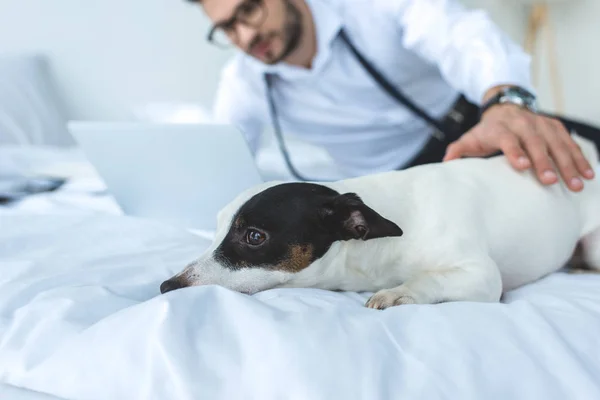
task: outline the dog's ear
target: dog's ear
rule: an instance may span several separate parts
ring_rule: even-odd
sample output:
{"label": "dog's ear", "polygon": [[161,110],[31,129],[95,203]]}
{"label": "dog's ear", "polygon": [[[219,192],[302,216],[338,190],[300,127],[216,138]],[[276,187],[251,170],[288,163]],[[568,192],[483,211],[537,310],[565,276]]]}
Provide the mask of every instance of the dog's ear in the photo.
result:
{"label": "dog's ear", "polygon": [[366,240],[385,237],[395,237],[402,236],[403,232],[400,227],[391,221],[383,217],[363,203],[360,197],[354,193],[347,193],[335,196],[332,200],[325,202],[320,210],[320,217],[326,229],[342,240],[359,239]]}

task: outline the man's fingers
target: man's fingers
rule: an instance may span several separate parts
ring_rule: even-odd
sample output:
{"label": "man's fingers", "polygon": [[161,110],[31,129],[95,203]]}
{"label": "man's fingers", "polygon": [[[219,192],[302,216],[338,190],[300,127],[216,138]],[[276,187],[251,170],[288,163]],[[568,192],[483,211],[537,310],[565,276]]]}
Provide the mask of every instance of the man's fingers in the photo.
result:
{"label": "man's fingers", "polygon": [[552,184],[558,182],[558,177],[552,165],[545,140],[540,135],[534,134],[529,134],[522,138],[526,150],[540,181],[545,184]]}
{"label": "man's fingers", "polygon": [[572,191],[580,191],[583,187],[583,183],[579,176],[579,172],[574,159],[574,154],[561,136],[560,132],[554,131],[554,128],[549,126],[547,129],[547,141],[550,155],[551,155],[564,181]]}
{"label": "man's fingers", "polygon": [[579,171],[581,175],[588,179],[592,179],[596,176],[594,170],[587,159],[585,157],[580,147],[575,143],[571,137],[567,144],[567,145],[571,147],[572,156],[576,165],[577,170]]}
{"label": "man's fingers", "polygon": [[478,137],[478,133],[479,127],[476,127],[462,135],[459,139],[452,143],[447,147],[446,154],[443,161],[448,161],[464,157],[478,157],[485,156],[494,152],[485,149]]}
{"label": "man's fingers", "polygon": [[577,144],[558,120],[542,118],[532,121],[524,117],[520,121],[514,118],[512,124],[506,125],[500,122],[479,125],[448,146],[443,162],[465,157],[481,157],[490,155],[499,150],[503,152],[514,169],[523,170],[533,167],[541,183],[548,185],[557,183],[560,175],[570,189],[574,191],[582,191],[584,184],[581,176],[592,179],[595,172]]}
{"label": "man's fingers", "polygon": [[500,148],[511,164],[515,169],[523,170],[531,167],[531,163],[524,149],[523,148],[519,139],[516,135],[507,132],[501,136],[500,143]]}
{"label": "man's fingers", "polygon": [[490,155],[499,150],[503,152],[513,167],[519,170],[523,170],[531,167],[531,162],[518,137],[501,125],[497,125],[492,132],[485,132],[485,138],[491,143],[482,143],[477,135],[478,131],[469,132],[461,137],[460,139],[449,146],[444,161],[462,157],[465,156],[478,157]]}
{"label": "man's fingers", "polygon": [[464,156],[469,153],[472,153],[474,148],[476,148],[476,144],[473,137],[467,134],[465,134],[458,139],[447,147],[445,156],[443,161],[448,161],[460,158]]}
{"label": "man's fingers", "polygon": [[588,160],[585,157],[580,147],[569,134],[564,126],[561,122],[554,119],[552,123],[558,133],[557,136],[561,137],[564,143],[570,151],[573,159],[575,163],[577,169],[581,175],[588,179],[593,179],[595,175],[594,171]]}

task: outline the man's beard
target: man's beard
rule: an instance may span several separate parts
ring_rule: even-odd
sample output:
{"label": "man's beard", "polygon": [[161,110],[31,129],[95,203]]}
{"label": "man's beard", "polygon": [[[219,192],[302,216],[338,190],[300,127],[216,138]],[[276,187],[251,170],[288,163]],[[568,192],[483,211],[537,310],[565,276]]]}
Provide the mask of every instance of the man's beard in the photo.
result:
{"label": "man's beard", "polygon": [[[284,43],[283,51],[277,57],[264,62],[268,64],[275,64],[283,60],[296,50],[299,46],[303,31],[302,24],[302,16],[300,10],[289,0],[284,0],[286,7],[285,23],[282,31],[280,35]],[[261,42],[264,38],[263,35],[255,38],[249,48],[251,48],[256,44]]]}
{"label": "man's beard", "polygon": [[290,0],[285,0],[286,4],[286,21],[284,29],[284,39],[286,42],[283,50],[279,57],[273,62],[276,63],[286,58],[294,51],[298,48],[302,34],[302,16],[300,11]]}

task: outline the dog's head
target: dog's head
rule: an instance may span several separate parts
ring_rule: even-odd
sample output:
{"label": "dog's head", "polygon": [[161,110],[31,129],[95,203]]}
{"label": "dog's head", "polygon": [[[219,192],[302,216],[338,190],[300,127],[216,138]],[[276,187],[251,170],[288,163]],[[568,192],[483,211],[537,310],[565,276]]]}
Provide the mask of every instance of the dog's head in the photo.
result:
{"label": "dog's head", "polygon": [[309,268],[317,260],[325,255],[335,241],[366,240],[386,237],[401,236],[403,232],[397,225],[367,206],[356,194],[350,193],[341,194],[325,186],[307,183],[287,183],[273,186],[251,196],[245,201],[238,198],[235,205],[230,204],[219,218],[216,239],[203,256],[189,265],[181,272],[163,283],[160,288],[161,293],[189,286],[215,284],[237,291],[250,294],[289,283],[296,275]]}

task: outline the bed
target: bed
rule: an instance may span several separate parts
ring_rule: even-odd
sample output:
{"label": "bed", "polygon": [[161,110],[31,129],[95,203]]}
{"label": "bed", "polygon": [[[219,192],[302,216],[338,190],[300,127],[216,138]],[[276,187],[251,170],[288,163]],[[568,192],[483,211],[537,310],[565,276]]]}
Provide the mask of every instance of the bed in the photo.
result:
{"label": "bed", "polygon": [[0,209],[0,399],[116,399],[299,399],[600,399],[600,275],[569,274],[563,271],[507,294],[499,304],[451,303],[436,305],[409,305],[377,311],[362,306],[371,293],[341,293],[310,289],[275,289],[248,296],[216,286],[188,288],[160,296],[158,285],[207,248],[210,239],[190,231],[123,215],[77,150],[47,150],[20,148],[0,153],[3,162],[49,170],[69,165],[73,172],[69,183],[54,193],[41,194]]}
{"label": "bed", "polygon": [[[436,305],[408,305],[380,311],[363,307],[371,293],[332,292],[312,289],[275,289],[248,296],[216,286],[188,288],[160,295],[158,285],[208,248],[211,233],[197,232],[124,215],[81,152],[70,144],[64,129],[65,118],[56,105],[58,100],[37,57],[15,61],[0,58],[0,71],[9,72],[0,83],[21,96],[0,96],[0,173],[41,173],[65,176],[69,181],[56,192],[40,194],[0,207],[0,400],[67,400],[276,399],[296,400],[369,399],[600,399],[600,275],[569,274],[562,271],[506,295],[500,304],[452,303]],[[258,164],[270,179],[286,179],[280,154],[265,152]],[[327,161],[320,157],[300,157],[296,165],[311,177],[327,168]],[[314,149],[297,147],[293,154],[313,154]]]}

